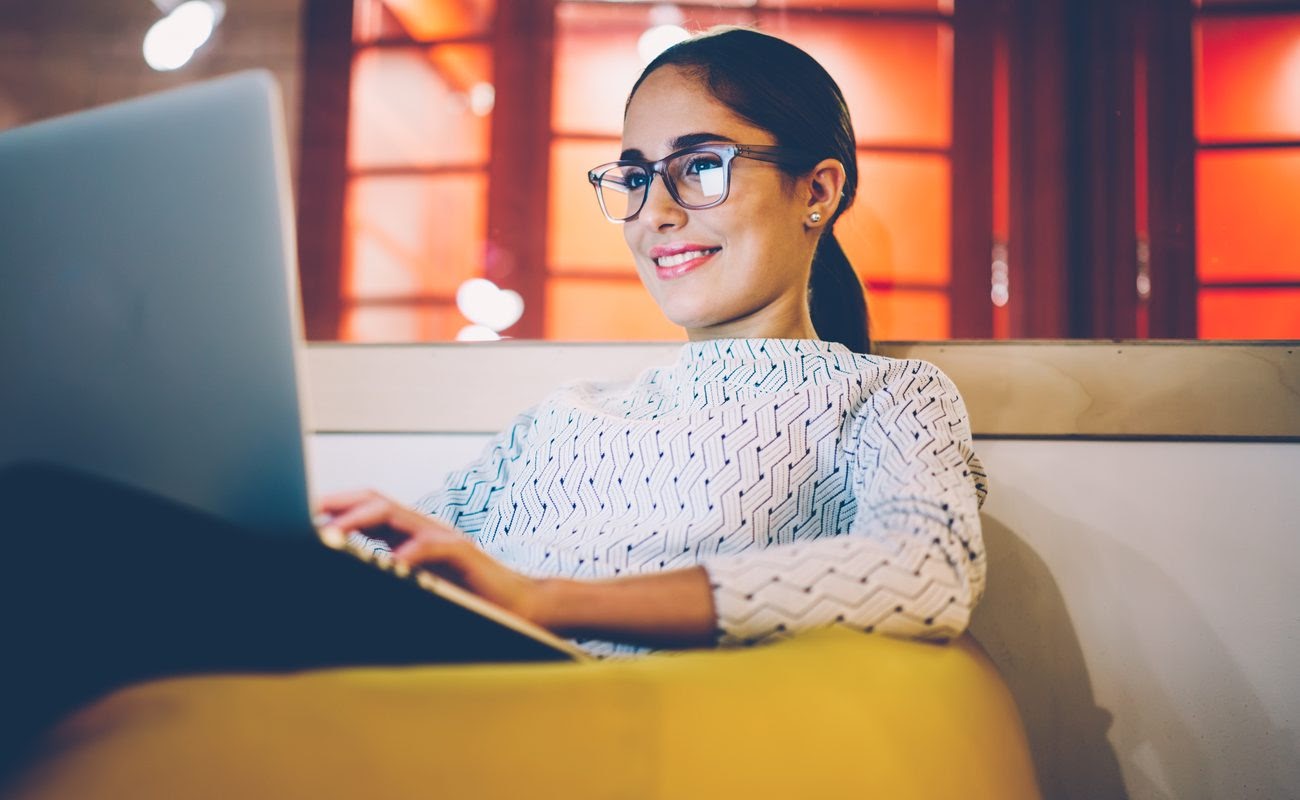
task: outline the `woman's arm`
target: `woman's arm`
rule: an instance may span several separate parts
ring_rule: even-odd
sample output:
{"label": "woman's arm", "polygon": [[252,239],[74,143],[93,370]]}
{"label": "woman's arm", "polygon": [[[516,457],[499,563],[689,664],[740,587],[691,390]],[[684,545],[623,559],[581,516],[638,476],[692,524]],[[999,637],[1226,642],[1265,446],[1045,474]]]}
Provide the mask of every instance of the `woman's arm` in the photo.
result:
{"label": "woman's arm", "polygon": [[322,497],[319,510],[333,517],[320,531],[329,546],[343,548],[347,536],[355,532],[382,532],[383,538],[401,540],[392,557],[409,565],[428,568],[500,606],[559,634],[579,638],[599,638],[620,642],[661,647],[711,646],[715,638],[715,615],[709,578],[703,567],[603,580],[579,580],[529,577],[512,570],[487,554],[463,533],[436,519],[405,507],[377,493],[364,491]]}
{"label": "woman's arm", "polygon": [[984,472],[972,450],[966,411],[956,388],[935,366],[917,360],[894,363],[880,388],[872,392],[853,429],[847,461],[835,470],[845,469],[856,503],[855,514],[846,532],[705,560],[712,584],[721,645],[751,644],[830,624],[910,638],[950,639],[963,633],[984,587],[985,569],[979,515],[984,489]]}
{"label": "woman's arm", "polygon": [[544,627],[573,638],[596,638],[659,647],[678,648],[712,646],[716,638],[716,617],[708,574],[702,566],[684,569],[604,580],[543,579],[539,583],[536,599],[535,620]]}

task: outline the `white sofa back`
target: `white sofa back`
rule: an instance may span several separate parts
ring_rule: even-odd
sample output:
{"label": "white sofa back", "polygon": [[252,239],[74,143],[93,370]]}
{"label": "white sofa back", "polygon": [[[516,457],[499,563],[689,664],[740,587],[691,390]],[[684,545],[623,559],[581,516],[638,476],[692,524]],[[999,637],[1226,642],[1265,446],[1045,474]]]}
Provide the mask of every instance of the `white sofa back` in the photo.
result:
{"label": "white sofa back", "polygon": [[[1020,704],[1045,796],[1091,798],[1287,797],[1300,795],[1300,594],[1300,349],[1284,345],[978,344],[911,345],[885,344],[886,355],[928,358],[953,376],[968,402],[979,453],[990,474],[990,493],[982,515],[989,556],[989,587],[972,629],[995,660]],[[616,378],[671,359],[679,345],[521,345],[313,346],[308,357],[314,477],[317,491],[366,485],[410,502],[436,484],[441,474],[475,456],[489,434],[548,388],[571,377]]]}

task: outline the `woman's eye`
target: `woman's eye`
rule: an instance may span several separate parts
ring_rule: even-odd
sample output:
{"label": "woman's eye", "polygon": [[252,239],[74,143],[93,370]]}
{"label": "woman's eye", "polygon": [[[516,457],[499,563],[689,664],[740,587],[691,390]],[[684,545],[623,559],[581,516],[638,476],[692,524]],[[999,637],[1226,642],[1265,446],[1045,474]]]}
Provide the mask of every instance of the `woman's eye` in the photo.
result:
{"label": "woman's eye", "polygon": [[704,171],[718,168],[722,166],[721,162],[716,156],[706,155],[697,155],[690,158],[685,167],[684,173],[688,175],[696,175]]}
{"label": "woman's eye", "polygon": [[641,172],[635,172],[630,174],[625,175],[622,180],[623,185],[629,190],[644,188],[649,182],[647,173]]}

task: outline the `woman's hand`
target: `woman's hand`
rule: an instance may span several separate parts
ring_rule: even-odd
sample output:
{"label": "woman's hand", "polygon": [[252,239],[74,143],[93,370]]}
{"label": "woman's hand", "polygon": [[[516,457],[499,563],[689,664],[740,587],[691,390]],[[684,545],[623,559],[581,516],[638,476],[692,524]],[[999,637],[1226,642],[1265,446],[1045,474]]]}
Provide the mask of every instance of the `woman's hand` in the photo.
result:
{"label": "woman's hand", "polygon": [[542,624],[539,614],[541,582],[511,570],[484,552],[464,534],[435,519],[403,506],[376,492],[370,490],[329,495],[319,500],[317,511],[330,515],[331,519],[322,527],[322,536],[327,539],[341,540],[355,530],[394,542],[393,557],[402,563],[427,569],[524,618]]}

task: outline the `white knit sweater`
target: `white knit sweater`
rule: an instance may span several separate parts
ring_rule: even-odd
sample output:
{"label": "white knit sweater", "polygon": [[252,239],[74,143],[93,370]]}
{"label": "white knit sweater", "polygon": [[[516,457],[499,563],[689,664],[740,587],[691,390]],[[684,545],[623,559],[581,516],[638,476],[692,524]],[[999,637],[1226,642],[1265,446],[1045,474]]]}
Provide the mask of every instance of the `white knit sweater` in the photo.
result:
{"label": "white knit sweater", "polygon": [[856,354],[837,344],[814,340],[736,339],[688,343],[674,365],[646,371],[629,384],[582,383],[561,387],[494,438],[478,461],[452,474],[417,506],[473,537],[487,552],[528,575],[600,578],[703,565],[711,578],[720,644],[755,643],[834,623],[864,631],[942,639],[963,632],[984,586],[985,570],[978,511],[985,495],[985,474],[973,451],[965,406],[952,382],[930,363]]}

